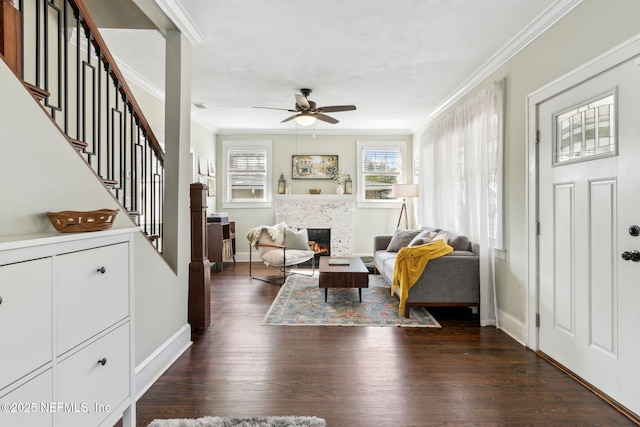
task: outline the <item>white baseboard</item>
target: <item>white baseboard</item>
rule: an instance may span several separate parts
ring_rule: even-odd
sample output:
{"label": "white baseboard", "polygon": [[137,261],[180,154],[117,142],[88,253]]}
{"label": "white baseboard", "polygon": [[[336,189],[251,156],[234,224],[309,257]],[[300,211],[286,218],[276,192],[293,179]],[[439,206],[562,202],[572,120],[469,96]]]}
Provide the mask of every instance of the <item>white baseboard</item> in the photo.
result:
{"label": "white baseboard", "polygon": [[135,371],[136,401],[140,398],[155,382],[192,344],[191,337],[191,328],[189,324],[185,324],[182,328],[155,350],[155,351],[136,367]]}
{"label": "white baseboard", "polygon": [[502,330],[518,342],[524,346],[528,345],[527,344],[527,335],[526,324],[525,324],[511,315],[503,311],[498,310],[499,324],[501,330]]}

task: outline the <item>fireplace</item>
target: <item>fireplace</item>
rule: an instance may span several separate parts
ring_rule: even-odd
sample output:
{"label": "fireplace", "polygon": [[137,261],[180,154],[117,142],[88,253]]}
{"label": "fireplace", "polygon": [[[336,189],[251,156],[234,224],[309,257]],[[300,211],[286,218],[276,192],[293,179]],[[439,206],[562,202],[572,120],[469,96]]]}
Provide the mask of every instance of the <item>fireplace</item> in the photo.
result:
{"label": "fireplace", "polygon": [[310,244],[311,249],[315,251],[316,265],[320,256],[331,256],[331,228],[307,228],[308,236]]}
{"label": "fireplace", "polygon": [[321,229],[330,229],[330,239],[329,250],[331,256],[349,256],[352,252],[353,212],[354,200],[352,195],[316,195],[312,196],[301,194],[288,194],[282,195],[274,194],[276,223],[284,222],[290,227],[294,228]]}

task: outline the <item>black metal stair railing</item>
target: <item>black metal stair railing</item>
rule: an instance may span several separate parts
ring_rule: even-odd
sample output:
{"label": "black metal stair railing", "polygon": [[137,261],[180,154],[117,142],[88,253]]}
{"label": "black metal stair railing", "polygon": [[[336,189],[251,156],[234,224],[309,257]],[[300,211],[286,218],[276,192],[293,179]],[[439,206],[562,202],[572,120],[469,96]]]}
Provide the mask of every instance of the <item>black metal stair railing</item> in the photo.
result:
{"label": "black metal stair railing", "polygon": [[32,87],[51,117],[119,202],[161,252],[162,242],[164,179],[164,153],[100,34],[84,3],[80,0],[18,0],[16,5],[22,16],[23,64],[23,79],[27,85]]}

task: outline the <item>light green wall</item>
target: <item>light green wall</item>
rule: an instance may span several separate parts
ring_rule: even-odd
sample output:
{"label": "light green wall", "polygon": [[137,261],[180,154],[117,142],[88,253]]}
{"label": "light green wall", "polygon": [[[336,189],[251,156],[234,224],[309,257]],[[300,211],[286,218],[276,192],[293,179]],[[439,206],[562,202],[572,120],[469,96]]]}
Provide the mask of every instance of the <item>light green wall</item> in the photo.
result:
{"label": "light green wall", "polygon": [[497,261],[497,297],[499,310],[524,323],[525,315],[527,267],[526,196],[527,169],[526,158],[526,99],[529,94],[630,38],[640,32],[640,2],[636,0],[585,0],[577,7],[489,77],[478,88],[493,80],[506,78],[505,154],[504,159],[504,233],[507,261]]}
{"label": "light green wall", "polygon": [[[260,135],[217,135],[218,159],[222,159],[221,149],[222,141],[247,140],[272,140],[273,166],[272,186],[276,189],[279,176],[283,173],[293,194],[308,194],[309,188],[320,188],[322,194],[335,194],[336,182],[329,180],[292,180],[291,167],[292,155],[318,155],[322,154],[339,156],[339,169],[351,174],[355,193],[357,185],[356,154],[356,141],[406,141],[409,149],[411,137],[402,135],[385,136],[379,135],[307,135],[284,134],[272,135],[264,134]],[[354,204],[353,254],[372,255],[373,247],[373,236],[380,234],[389,234],[393,232],[397,223],[400,208],[399,204],[390,208],[359,208]],[[238,253],[248,253],[248,244],[245,238],[248,231],[256,226],[274,224],[275,216],[273,208],[267,209],[249,209],[223,208],[221,204],[222,200],[218,196],[217,211],[228,212],[230,219],[236,222]],[[222,181],[218,180],[218,194],[222,194]],[[220,160],[217,165],[217,170],[222,170]],[[411,160],[411,153],[407,153],[407,158]],[[413,178],[410,174],[409,179]]]}

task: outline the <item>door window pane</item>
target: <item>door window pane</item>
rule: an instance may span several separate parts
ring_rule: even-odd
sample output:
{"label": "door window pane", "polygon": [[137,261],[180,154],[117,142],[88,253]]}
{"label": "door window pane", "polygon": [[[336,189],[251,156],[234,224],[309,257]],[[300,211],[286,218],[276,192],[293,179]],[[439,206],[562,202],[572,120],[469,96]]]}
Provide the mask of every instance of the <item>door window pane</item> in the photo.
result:
{"label": "door window pane", "polygon": [[615,92],[609,92],[607,94],[554,115],[555,146],[553,164],[585,160],[594,156],[612,155],[616,153],[615,134]]}

